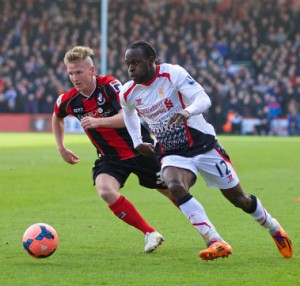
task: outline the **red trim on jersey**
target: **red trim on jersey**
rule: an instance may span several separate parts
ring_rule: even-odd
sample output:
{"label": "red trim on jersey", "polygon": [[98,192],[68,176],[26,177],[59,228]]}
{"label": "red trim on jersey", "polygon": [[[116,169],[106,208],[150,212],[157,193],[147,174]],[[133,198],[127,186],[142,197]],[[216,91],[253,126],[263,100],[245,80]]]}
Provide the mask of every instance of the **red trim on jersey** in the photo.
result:
{"label": "red trim on jersey", "polygon": [[94,145],[94,147],[95,145],[97,149],[103,156],[105,155],[102,148],[101,147],[94,139],[91,135],[89,131],[87,130],[85,130],[85,131],[88,136],[90,140]]}
{"label": "red trim on jersey", "polygon": [[[165,152],[165,148],[161,145],[163,144],[159,144],[159,147],[162,154],[166,153]],[[159,143],[159,140],[158,141]]]}
{"label": "red trim on jersey", "polygon": [[[124,160],[130,158],[137,156],[136,155],[128,146],[125,140],[121,137],[119,135],[115,129],[112,129],[110,133],[109,131],[110,135],[106,132],[102,134],[103,138],[109,142],[111,142],[111,138],[112,134],[116,139],[118,143],[118,145],[122,145],[118,148],[116,147],[115,149],[118,153],[120,157],[121,160]],[[127,149],[129,151],[120,153],[119,150],[119,149],[123,149],[123,151]],[[109,136],[107,137],[104,135],[108,134]]]}
{"label": "red trim on jersey", "polygon": [[129,94],[136,85],[136,84],[134,81],[132,85],[128,90],[127,89],[124,93],[124,99],[126,102]]}
{"label": "red trim on jersey", "polygon": [[110,82],[115,80],[120,81],[114,77],[110,75],[103,76],[99,75],[97,76],[96,77],[98,81],[98,86],[100,86],[110,83]]}
{"label": "red trim on jersey", "polygon": [[59,113],[59,108],[56,102],[54,105],[54,112],[57,117]]}
{"label": "red trim on jersey", "polygon": [[[115,129],[111,128],[110,128],[109,132],[104,132],[100,132],[102,137],[106,142],[107,143],[111,143],[109,142],[116,143],[117,141],[117,145],[109,144],[118,154],[120,158],[120,160],[124,160],[135,157],[136,155],[133,151],[128,145],[126,141],[121,137]],[[90,133],[88,133],[90,139],[97,148],[102,154],[104,157],[105,155],[101,147],[90,135]],[[112,140],[112,137],[116,139]],[[106,127],[106,131],[109,129],[107,128]],[[122,150],[122,152],[119,151]]]}
{"label": "red trim on jersey", "polygon": [[[182,123],[184,123],[185,128],[188,139],[189,144],[190,148],[193,144],[193,141],[190,131],[188,127],[187,120],[186,120]],[[186,107],[183,101],[182,93],[180,92],[178,92],[179,99],[182,107],[184,109]]]}
{"label": "red trim on jersey", "polygon": [[183,97],[181,92],[178,92],[179,99],[182,107],[184,110],[185,106],[185,105],[183,101]]}
{"label": "red trim on jersey", "polygon": [[156,75],[150,80],[144,83],[143,84],[143,85],[148,86],[150,86],[156,79],[156,78],[160,77],[164,77],[168,78],[168,79],[171,83],[170,74],[171,73],[160,73],[160,65],[156,65]]}
{"label": "red trim on jersey", "polygon": [[160,65],[156,66],[156,76],[159,77],[164,77],[168,78],[168,79],[171,83],[170,74],[171,73],[159,73],[160,71],[160,66],[158,66]]}
{"label": "red trim on jersey", "polygon": [[157,77],[157,75],[155,76],[150,80],[146,82],[142,83],[142,84],[146,86],[150,86],[155,80]]}
{"label": "red trim on jersey", "polygon": [[[78,92],[76,88],[74,87],[68,91],[60,95],[54,105],[54,111],[57,116],[59,116],[60,112],[60,108],[59,107],[62,102],[62,100],[60,99],[64,98],[63,102],[70,100],[74,95],[78,94]],[[67,106],[65,111],[64,112],[68,113]],[[73,112],[71,111],[70,115],[73,115]],[[58,103],[57,105],[58,101],[60,101],[59,106]]]}
{"label": "red trim on jersey", "polygon": [[155,80],[159,75],[160,67],[158,64],[156,67],[156,73],[154,77],[148,81],[143,83],[143,85],[148,86],[150,86]]}
{"label": "red trim on jersey", "polygon": [[223,155],[218,149],[218,148],[215,147],[214,149],[216,150],[223,159],[225,162],[232,164],[230,160],[229,160],[225,157]]}
{"label": "red trim on jersey", "polygon": [[218,148],[215,147],[214,150],[218,152],[221,157],[222,157],[224,161],[230,164],[233,168],[235,170],[234,166],[233,166],[232,162],[225,157],[223,155],[218,149]]}

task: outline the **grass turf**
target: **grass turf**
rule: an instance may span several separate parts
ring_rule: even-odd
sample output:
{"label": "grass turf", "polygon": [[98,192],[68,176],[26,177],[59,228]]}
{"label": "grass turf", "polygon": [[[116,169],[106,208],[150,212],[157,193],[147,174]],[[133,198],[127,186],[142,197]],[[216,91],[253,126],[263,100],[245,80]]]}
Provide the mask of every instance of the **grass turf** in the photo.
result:
{"label": "grass turf", "polygon": [[[219,259],[209,262],[204,262],[198,258],[198,251],[204,248],[204,242],[178,209],[157,192],[140,187],[135,176],[131,176],[121,193],[132,201],[145,218],[165,237],[166,241],[158,250],[150,254],[144,254],[143,249],[144,245],[142,233],[116,219],[105,204],[98,196],[92,184],[91,169],[95,156],[95,151],[84,135],[66,135],[66,146],[80,156],[80,164],[70,165],[62,161],[56,149],[53,136],[49,134],[33,134],[0,133],[0,234],[0,285],[232,285],[298,285],[300,281],[299,223],[300,203],[293,201],[300,197],[300,166],[300,137],[219,137],[220,141],[230,155],[245,190],[258,196],[271,214],[278,219],[289,234],[293,242],[295,250],[293,259],[282,258],[267,231],[255,223],[250,217],[234,207],[224,199],[218,190],[206,188],[200,176],[196,185],[191,189],[191,193],[203,203],[210,218],[220,233],[233,247],[233,254],[227,259]],[[26,227],[37,222],[44,222],[53,226],[58,232],[60,244],[54,255],[46,259],[35,259],[26,254],[22,246],[22,237]]]}

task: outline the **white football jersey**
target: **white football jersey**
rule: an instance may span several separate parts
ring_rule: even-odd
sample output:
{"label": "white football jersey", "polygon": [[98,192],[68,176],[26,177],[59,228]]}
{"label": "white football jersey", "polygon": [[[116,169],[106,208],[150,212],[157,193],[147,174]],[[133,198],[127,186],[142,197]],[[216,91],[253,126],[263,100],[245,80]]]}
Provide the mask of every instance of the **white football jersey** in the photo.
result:
{"label": "white football jersey", "polygon": [[[156,77],[148,83],[137,84],[133,81],[126,82],[121,90],[120,97],[126,126],[133,140],[135,148],[143,142],[141,136],[139,128],[139,119],[138,114],[145,120],[160,145],[160,151],[164,154],[184,154],[187,156],[192,156],[206,152],[213,148],[216,139],[216,135],[213,126],[206,122],[202,114],[203,111],[210,107],[211,103],[209,98],[200,84],[193,79],[185,69],[178,65],[164,64],[156,66]],[[173,114],[185,109],[192,115],[189,119],[179,124],[174,124],[170,125],[168,122]]]}

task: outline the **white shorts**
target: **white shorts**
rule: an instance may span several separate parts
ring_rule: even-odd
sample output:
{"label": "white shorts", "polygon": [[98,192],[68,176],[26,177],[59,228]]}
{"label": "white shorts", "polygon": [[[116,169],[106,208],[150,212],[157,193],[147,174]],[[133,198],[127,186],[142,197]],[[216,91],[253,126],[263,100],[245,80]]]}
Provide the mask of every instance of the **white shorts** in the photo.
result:
{"label": "white shorts", "polygon": [[231,188],[235,186],[239,183],[239,179],[229,158],[225,157],[216,147],[206,153],[192,157],[186,157],[175,155],[170,155],[163,157],[162,162],[162,172],[165,167],[170,166],[176,167],[189,170],[194,173],[197,178],[199,172],[205,181],[207,186],[210,187],[222,189],[227,189]]}

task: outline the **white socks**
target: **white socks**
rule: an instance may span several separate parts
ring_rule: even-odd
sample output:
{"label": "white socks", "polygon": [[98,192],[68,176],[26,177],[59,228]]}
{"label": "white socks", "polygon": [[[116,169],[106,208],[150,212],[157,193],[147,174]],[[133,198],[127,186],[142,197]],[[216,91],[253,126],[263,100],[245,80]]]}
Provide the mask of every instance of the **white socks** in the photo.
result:
{"label": "white socks", "polygon": [[261,225],[265,228],[268,229],[271,234],[273,234],[277,231],[279,230],[279,226],[276,220],[275,221],[272,217],[266,210],[262,205],[262,204],[258,198],[256,198],[257,202],[257,206],[255,212],[250,214],[253,218],[255,220]]}
{"label": "white socks", "polygon": [[[207,216],[205,211],[203,207],[199,201],[198,201],[193,197],[187,201],[179,206],[179,207],[183,213],[202,236],[208,246],[212,240],[216,240],[220,241],[224,241],[218,233],[213,225]],[[253,217],[254,221],[255,220],[261,225],[265,228],[269,230],[270,234],[273,235],[277,231],[278,231],[280,227],[278,223],[266,210],[262,205],[262,204],[258,198],[256,198],[257,202],[257,206],[255,211],[249,214]]]}
{"label": "white socks", "polygon": [[213,240],[224,241],[217,232],[215,228],[207,216],[203,207],[193,196],[191,199],[184,203],[179,206],[179,207],[184,214],[189,220],[192,224],[202,236],[205,241],[207,245]]}

